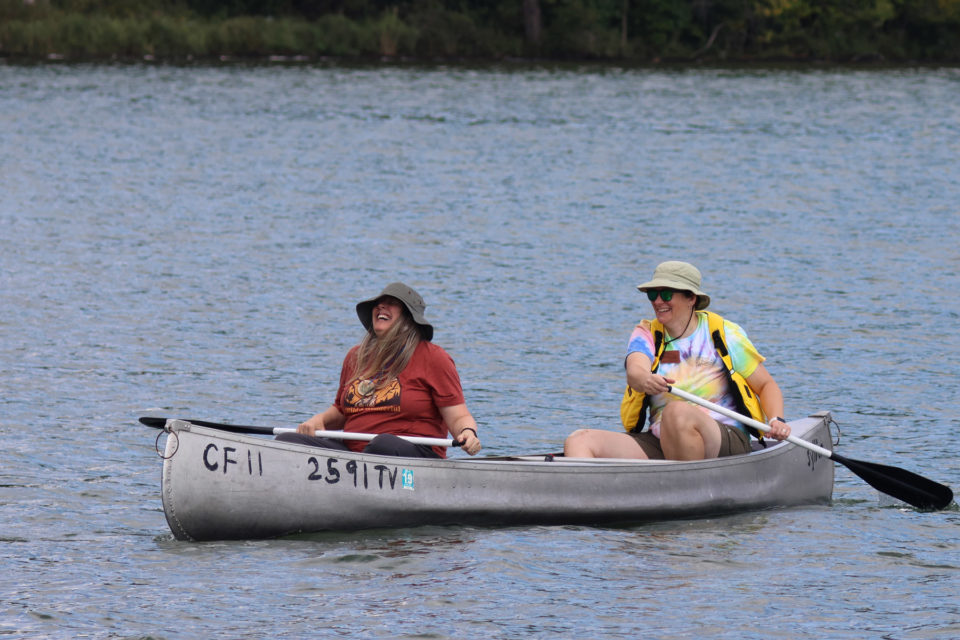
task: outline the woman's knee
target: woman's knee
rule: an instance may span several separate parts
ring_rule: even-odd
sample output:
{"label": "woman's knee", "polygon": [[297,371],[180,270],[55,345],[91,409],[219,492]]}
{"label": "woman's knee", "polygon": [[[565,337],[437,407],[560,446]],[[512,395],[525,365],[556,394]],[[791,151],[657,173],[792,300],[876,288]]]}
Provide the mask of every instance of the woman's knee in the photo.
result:
{"label": "woman's knee", "polygon": [[661,414],[661,429],[674,430],[681,429],[690,429],[695,428],[696,419],[700,410],[684,402],[670,402],[664,408]]}
{"label": "woman's knee", "polygon": [[577,440],[589,437],[589,434],[594,430],[590,429],[577,429],[569,434],[565,440]]}
{"label": "woman's knee", "polygon": [[689,415],[689,410],[693,408],[692,406],[684,402],[669,402],[663,409],[661,415],[661,421],[676,420]]}
{"label": "woman's knee", "polygon": [[564,449],[565,455],[570,455],[575,457],[584,455],[592,450],[595,438],[594,429],[577,429],[570,434],[564,441]]}
{"label": "woman's knee", "polygon": [[671,402],[664,409],[661,415],[660,434],[661,440],[670,443],[685,440],[697,435],[697,425],[696,414],[691,412],[691,408],[695,412],[700,410],[685,403],[677,402]]}
{"label": "woman's knee", "polygon": [[407,457],[424,457],[431,458],[440,457],[429,447],[421,445],[416,445],[393,434],[378,434],[364,449],[364,453],[377,455]]}

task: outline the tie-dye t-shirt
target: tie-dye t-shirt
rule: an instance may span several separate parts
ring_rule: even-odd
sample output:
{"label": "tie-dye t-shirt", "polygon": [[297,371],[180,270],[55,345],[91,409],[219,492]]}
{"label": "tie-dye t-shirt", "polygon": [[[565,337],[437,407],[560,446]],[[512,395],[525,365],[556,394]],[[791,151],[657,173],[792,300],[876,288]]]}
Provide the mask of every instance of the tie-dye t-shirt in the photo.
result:
{"label": "tie-dye t-shirt", "polygon": [[[722,359],[718,356],[711,337],[706,313],[698,313],[698,323],[695,332],[689,336],[673,341],[666,345],[664,353],[672,351],[679,352],[677,356],[661,356],[661,362],[657,373],[675,381],[676,387],[737,412],[736,405],[729,389],[729,384]],[[745,378],[750,376],[764,359],[757,351],[742,328],[734,323],[724,320],[725,339],[734,370]],[[654,341],[649,322],[645,320],[634,329],[628,344],[627,355],[637,351],[646,355],[652,362],[654,358]],[[655,436],[659,437],[661,412],[670,398],[667,394],[659,394],[651,397],[650,410],[650,429]],[[739,428],[746,433],[745,427],[737,421],[704,408],[717,421]]]}

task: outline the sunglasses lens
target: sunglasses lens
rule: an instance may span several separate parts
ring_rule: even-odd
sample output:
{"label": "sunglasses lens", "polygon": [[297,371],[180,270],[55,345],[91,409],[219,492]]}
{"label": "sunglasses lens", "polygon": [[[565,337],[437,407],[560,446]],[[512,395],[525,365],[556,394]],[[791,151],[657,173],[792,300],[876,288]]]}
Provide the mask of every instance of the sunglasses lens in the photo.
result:
{"label": "sunglasses lens", "polygon": [[647,290],[647,295],[648,299],[652,302],[656,300],[658,296],[662,298],[663,301],[669,301],[672,299],[674,291],[664,289],[666,290]]}

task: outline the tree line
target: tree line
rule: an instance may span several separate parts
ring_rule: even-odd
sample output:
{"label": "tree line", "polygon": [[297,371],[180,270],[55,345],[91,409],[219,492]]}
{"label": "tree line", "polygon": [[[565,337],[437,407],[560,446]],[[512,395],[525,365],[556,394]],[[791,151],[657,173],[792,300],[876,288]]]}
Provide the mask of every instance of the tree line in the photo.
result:
{"label": "tree line", "polygon": [[153,57],[172,60],[217,57],[301,56],[306,57],[492,60],[521,59],[621,61],[626,63],[791,61],[960,63],[960,0],[0,0],[0,56],[11,58],[50,58],[88,59]]}

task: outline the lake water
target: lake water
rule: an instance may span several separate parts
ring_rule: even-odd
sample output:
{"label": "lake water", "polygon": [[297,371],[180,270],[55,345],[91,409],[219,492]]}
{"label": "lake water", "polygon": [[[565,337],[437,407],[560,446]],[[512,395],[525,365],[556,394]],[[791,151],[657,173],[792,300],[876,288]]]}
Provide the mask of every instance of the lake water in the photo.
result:
{"label": "lake water", "polygon": [[623,70],[607,68],[408,68],[84,66],[0,66],[0,571],[0,636],[41,638],[338,638],[960,638],[960,510],[921,513],[884,497],[839,465],[833,504],[632,527],[429,528],[315,535],[277,540],[196,544],[174,541],[163,516],[155,432],[136,423],[146,413],[238,423],[292,426],[331,402],[344,353],[362,334],[352,306],[396,278],[416,286],[426,299],[436,338],[455,358],[488,454],[557,450],[568,432],[584,426],[617,430],[623,352],[631,327],[651,310],[634,288],[663,259],[685,259],[699,265],[714,309],[745,326],[784,391],[790,418],[830,409],[843,432],[837,450],[851,457],[899,466],[959,487],[960,361],[960,70]]}

